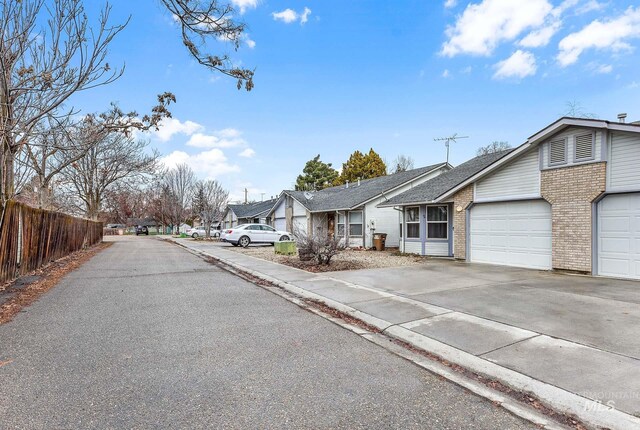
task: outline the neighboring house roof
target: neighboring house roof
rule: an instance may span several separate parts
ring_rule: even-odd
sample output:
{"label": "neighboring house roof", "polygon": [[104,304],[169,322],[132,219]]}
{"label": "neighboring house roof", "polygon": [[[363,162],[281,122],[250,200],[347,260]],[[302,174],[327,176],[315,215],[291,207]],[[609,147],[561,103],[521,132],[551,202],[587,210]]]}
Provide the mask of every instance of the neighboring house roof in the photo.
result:
{"label": "neighboring house roof", "polygon": [[252,203],[242,204],[232,204],[228,205],[228,210],[232,210],[235,214],[237,218],[258,218],[261,216],[266,216],[271,210],[277,201],[277,199],[272,199],[265,201]]}
{"label": "neighboring house roof", "polygon": [[437,198],[475,174],[493,163],[509,154],[514,149],[510,149],[476,157],[456,167],[451,170],[414,187],[407,191],[391,198],[387,201],[377,206],[384,207],[400,206],[410,204],[430,203],[437,200]]}
{"label": "neighboring house roof", "polygon": [[356,182],[329,188],[314,192],[296,191],[287,190],[282,193],[291,196],[311,212],[322,212],[338,210],[350,210],[361,206],[371,200],[441,168],[451,168],[447,163],[440,163],[398,173],[360,181],[360,185]]}

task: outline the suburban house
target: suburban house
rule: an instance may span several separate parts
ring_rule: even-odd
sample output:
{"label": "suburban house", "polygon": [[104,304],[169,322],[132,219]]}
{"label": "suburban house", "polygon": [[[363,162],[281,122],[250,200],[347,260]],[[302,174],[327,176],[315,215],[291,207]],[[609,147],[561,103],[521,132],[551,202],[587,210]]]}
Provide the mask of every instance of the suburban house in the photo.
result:
{"label": "suburban house", "polygon": [[517,148],[473,159],[436,178],[381,203],[379,207],[393,207],[402,211],[404,237],[400,247],[405,251],[427,255],[451,256],[469,261],[549,270],[554,269],[616,277],[640,279],[640,123],[624,123],[624,115],[620,115],[621,122],[563,117],[533,135]]}
{"label": "suburban house", "polygon": [[256,223],[271,224],[269,213],[278,199],[272,199],[265,201],[241,204],[229,204],[222,216],[221,228],[225,229],[248,223]]}
{"label": "suburban house", "polygon": [[450,165],[445,162],[433,165],[380,177],[369,179],[312,192],[304,191],[283,191],[269,214],[275,228],[289,231],[296,230],[320,232],[338,237],[351,247],[371,247],[374,233],[387,233],[386,246],[398,247],[400,238],[400,213],[392,208],[379,208],[378,204],[387,200],[451,169]]}

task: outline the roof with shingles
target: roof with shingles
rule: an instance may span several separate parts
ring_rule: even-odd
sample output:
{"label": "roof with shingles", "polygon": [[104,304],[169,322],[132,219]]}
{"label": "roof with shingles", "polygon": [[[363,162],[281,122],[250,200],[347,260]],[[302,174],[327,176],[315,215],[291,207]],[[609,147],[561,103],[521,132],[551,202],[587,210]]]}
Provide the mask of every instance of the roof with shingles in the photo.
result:
{"label": "roof with shingles", "polygon": [[432,171],[447,166],[447,163],[436,164],[389,175],[363,180],[358,183],[350,183],[349,186],[343,185],[328,188],[315,192],[293,191],[288,190],[283,192],[290,195],[312,212],[319,212],[350,209],[356,208],[368,201]]}
{"label": "roof with shingles", "polygon": [[433,201],[458,185],[503,157],[510,153],[514,149],[509,149],[489,154],[478,156],[456,167],[449,171],[418,185],[407,191],[391,198],[387,201],[379,206],[383,207],[396,206],[418,203],[427,203]]}
{"label": "roof with shingles", "polygon": [[269,212],[273,207],[277,201],[277,199],[270,199],[272,200],[243,204],[229,204],[228,209],[232,210],[235,214],[237,218],[255,218],[265,214]]}

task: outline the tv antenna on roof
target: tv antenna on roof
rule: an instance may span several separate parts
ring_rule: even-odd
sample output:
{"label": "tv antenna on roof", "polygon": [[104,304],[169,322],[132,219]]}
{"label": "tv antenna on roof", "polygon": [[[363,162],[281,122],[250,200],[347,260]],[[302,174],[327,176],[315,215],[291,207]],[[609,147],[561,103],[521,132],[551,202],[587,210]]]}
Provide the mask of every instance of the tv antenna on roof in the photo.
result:
{"label": "tv antenna on roof", "polygon": [[457,139],[460,139],[469,138],[469,136],[458,136],[455,132],[452,136],[440,138],[434,138],[434,141],[444,141],[447,151],[446,161],[448,164],[449,158],[449,151],[450,143],[453,142],[455,143]]}

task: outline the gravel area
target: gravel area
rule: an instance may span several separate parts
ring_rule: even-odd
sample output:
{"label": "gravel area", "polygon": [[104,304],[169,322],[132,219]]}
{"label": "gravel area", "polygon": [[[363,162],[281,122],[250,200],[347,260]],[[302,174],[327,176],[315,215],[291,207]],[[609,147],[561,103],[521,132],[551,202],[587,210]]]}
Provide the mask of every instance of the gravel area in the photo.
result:
{"label": "gravel area", "polygon": [[298,256],[287,256],[275,254],[273,246],[250,246],[246,248],[236,247],[230,247],[228,249],[258,258],[294,267],[316,273],[321,272],[393,267],[415,265],[425,261],[426,257],[405,254],[401,254],[396,250],[379,251],[361,250],[345,250],[341,252],[332,259],[330,266],[320,266],[312,262],[303,262],[299,260]]}

